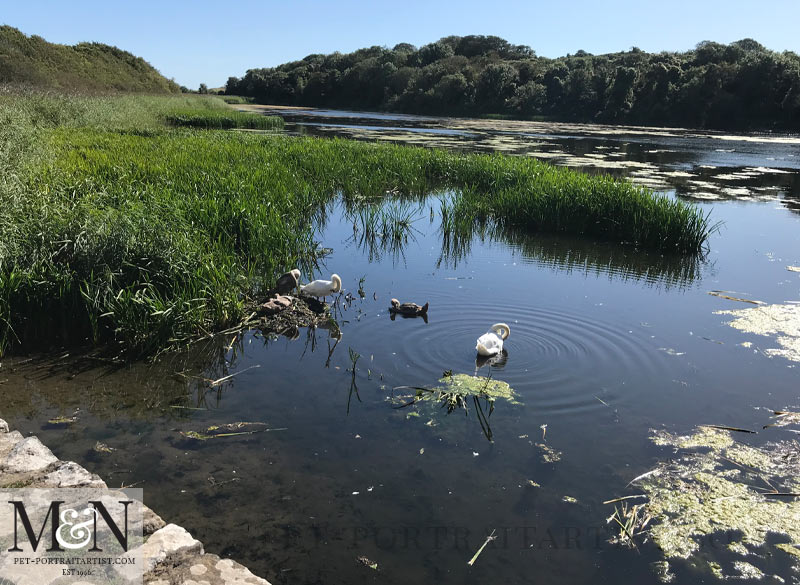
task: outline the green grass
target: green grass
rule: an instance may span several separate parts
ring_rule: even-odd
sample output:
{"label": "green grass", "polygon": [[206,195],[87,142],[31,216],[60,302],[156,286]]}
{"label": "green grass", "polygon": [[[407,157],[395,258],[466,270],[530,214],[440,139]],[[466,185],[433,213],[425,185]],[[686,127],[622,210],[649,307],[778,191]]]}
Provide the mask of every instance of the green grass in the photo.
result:
{"label": "green grass", "polygon": [[529,159],[492,155],[460,155],[437,150],[339,140],[288,137],[277,135],[168,128],[162,121],[170,114],[188,106],[206,117],[229,111],[222,100],[197,96],[174,98],[71,98],[31,95],[0,97],[0,249],[0,349],[14,342],[91,340],[97,343],[114,342],[134,356],[146,355],[241,321],[248,303],[282,271],[299,265],[307,274],[320,254],[312,222],[333,198],[342,196],[351,212],[380,219],[379,232],[393,234],[394,219],[357,210],[393,193],[422,198],[433,190],[449,189],[455,194],[442,213],[443,230],[461,230],[471,222],[589,235],[665,251],[698,252],[708,234],[708,224],[697,208],[661,197],[627,182],[591,177]]}
{"label": "green grass", "polygon": [[2,25],[0,29],[0,83],[20,84],[71,91],[117,92],[134,92],[146,94],[176,94],[180,92],[178,84],[167,79],[143,59],[119,48],[99,43],[80,43],[73,46],[51,43],[36,35],[29,36],[10,26]]}
{"label": "green grass", "polygon": [[223,101],[228,104],[251,104],[255,101],[253,97],[244,96],[228,95],[223,95],[225,96],[220,96]]}
{"label": "green grass", "polygon": [[199,113],[195,111],[189,110],[187,111],[174,111],[167,115],[165,119],[167,123],[173,126],[213,129],[231,129],[236,128],[270,130],[283,129],[283,119],[276,116],[267,116],[251,113],[232,111],[210,111]]}
{"label": "green grass", "polygon": [[482,155],[459,160],[454,171],[464,186],[461,194],[445,212],[444,229],[452,231],[471,231],[474,224],[491,222],[500,227],[585,235],[653,250],[683,253],[699,252],[714,228],[697,207],[669,197],[655,194],[649,189],[607,176],[594,176],[524,158],[499,155]]}

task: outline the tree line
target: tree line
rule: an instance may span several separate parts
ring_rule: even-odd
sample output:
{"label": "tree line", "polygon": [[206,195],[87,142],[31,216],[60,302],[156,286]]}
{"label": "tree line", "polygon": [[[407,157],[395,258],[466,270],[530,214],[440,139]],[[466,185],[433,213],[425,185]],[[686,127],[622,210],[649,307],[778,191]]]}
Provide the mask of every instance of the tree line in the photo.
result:
{"label": "tree line", "polygon": [[258,103],[388,111],[453,116],[503,115],[516,118],[675,126],[737,130],[800,131],[800,56],[793,52],[773,52],[750,38],[727,44],[703,41],[691,51],[648,53],[635,47],[628,51],[599,55],[584,51],[554,59],[540,57],[527,45],[514,45],[497,36],[450,36],[418,48],[405,42],[391,48],[375,46],[348,53],[316,54],[272,68],[249,69],[242,78],[229,77],[224,93],[252,97]]}

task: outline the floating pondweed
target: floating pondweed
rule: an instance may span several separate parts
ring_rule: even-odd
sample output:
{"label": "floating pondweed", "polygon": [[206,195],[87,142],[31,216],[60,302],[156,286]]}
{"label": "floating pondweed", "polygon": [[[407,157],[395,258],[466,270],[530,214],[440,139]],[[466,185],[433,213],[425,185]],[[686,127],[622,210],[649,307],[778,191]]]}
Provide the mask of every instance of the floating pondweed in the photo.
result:
{"label": "floating pondweed", "polygon": [[459,410],[469,413],[468,403],[472,403],[476,416],[487,439],[492,440],[492,433],[488,418],[493,413],[496,399],[502,399],[512,404],[519,404],[516,394],[508,383],[487,377],[473,376],[465,374],[453,374],[448,370],[439,381],[440,385],[432,388],[413,386],[401,386],[394,388],[395,391],[412,390],[414,394],[396,394],[394,398],[399,403],[395,408],[404,408],[427,403],[437,403],[449,413]]}
{"label": "floating pondweed", "polygon": [[[735,442],[729,430],[701,426],[693,435],[680,436],[661,431],[653,434],[655,444],[675,447],[677,458],[659,467],[659,473],[643,474],[636,484],[648,497],[635,517],[652,519],[647,529],[644,521],[621,522],[628,527],[626,538],[641,534],[658,546],[667,560],[690,559],[691,564],[720,578],[729,577],[761,579],[768,569],[760,566],[765,557],[787,553],[796,569],[800,570],[797,547],[800,542],[800,500],[795,496],[800,489],[800,443],[789,441],[756,447]],[[702,547],[710,538],[714,543],[727,541],[726,551],[740,557],[748,556],[748,563],[738,558],[732,563],[714,555],[715,547]]]}
{"label": "floating pondweed", "polygon": [[777,335],[776,341],[781,348],[766,349],[765,354],[773,356],[780,356],[793,361],[800,361],[800,304],[781,304],[765,305],[750,309],[718,311],[714,314],[729,315],[736,317],[729,325],[742,331],[762,335]]}

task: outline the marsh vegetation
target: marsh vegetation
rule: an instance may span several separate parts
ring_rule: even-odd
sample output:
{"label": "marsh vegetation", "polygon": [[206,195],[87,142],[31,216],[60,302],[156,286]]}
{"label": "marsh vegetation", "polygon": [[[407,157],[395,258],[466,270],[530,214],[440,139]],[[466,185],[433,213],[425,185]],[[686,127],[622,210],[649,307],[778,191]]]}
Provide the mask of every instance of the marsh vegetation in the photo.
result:
{"label": "marsh vegetation", "polygon": [[35,94],[3,96],[0,106],[9,123],[4,127],[4,169],[0,271],[0,336],[4,345],[29,340],[113,342],[134,355],[145,355],[240,321],[248,301],[270,286],[276,275],[295,265],[310,273],[323,251],[315,238],[313,217],[336,196],[352,203],[368,236],[377,232],[397,241],[408,228],[404,219],[370,211],[372,203],[388,195],[417,198],[442,189],[453,193],[450,206],[441,208],[444,231],[466,230],[465,219],[525,230],[580,234],[669,253],[697,254],[712,230],[707,217],[695,207],[610,177],[590,177],[534,160],[495,155],[461,155],[430,149],[254,134],[170,130],[164,123],[177,121],[206,128],[226,125],[280,127],[276,119],[230,112],[220,99],[197,97],[165,98],[74,98]]}

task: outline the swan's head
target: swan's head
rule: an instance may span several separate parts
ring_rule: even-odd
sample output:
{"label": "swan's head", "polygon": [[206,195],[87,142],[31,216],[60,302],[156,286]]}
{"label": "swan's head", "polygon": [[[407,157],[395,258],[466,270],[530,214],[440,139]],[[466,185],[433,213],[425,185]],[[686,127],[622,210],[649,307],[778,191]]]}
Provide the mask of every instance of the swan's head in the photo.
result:
{"label": "swan's head", "polygon": [[392,298],[390,302],[391,306],[397,308],[395,307],[399,307],[400,303],[398,299]]}
{"label": "swan's head", "polygon": [[491,326],[490,330],[497,334],[504,340],[508,338],[510,334],[510,328],[507,324],[503,323],[497,323]]}
{"label": "swan's head", "polygon": [[340,291],[342,286],[342,282],[340,278],[337,274],[332,274],[331,279],[334,285],[333,292],[338,292]]}
{"label": "swan's head", "polygon": [[296,268],[292,270],[291,269],[290,274],[294,277],[295,281],[299,281],[301,274],[300,270]]}

